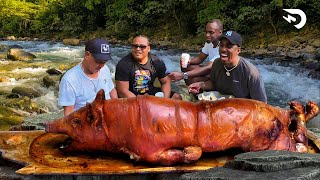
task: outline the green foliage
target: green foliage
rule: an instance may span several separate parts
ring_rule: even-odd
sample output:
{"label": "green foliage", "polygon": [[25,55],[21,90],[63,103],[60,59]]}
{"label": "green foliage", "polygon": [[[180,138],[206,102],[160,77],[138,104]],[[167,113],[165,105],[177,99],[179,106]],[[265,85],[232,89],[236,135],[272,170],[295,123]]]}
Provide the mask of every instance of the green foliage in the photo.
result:
{"label": "green foliage", "polygon": [[293,31],[292,26],[282,19],[283,14],[284,16],[283,8],[299,8],[305,11],[308,19],[307,23],[319,25],[320,19],[320,1],[316,0],[246,0],[239,1],[229,0],[124,0],[0,0],[0,35],[22,35],[41,34],[49,36],[53,34],[63,34],[66,36],[71,36],[78,37],[82,34],[87,34],[91,32],[104,30],[103,35],[120,39],[128,39],[132,36],[138,34],[145,34],[149,36],[155,36],[160,39],[173,40],[177,38],[185,38],[191,36],[203,36],[203,31],[206,24],[209,20],[218,18],[223,21],[225,30],[232,29],[238,31],[243,34],[250,34],[261,33],[265,31],[271,31],[277,36],[279,32]]}

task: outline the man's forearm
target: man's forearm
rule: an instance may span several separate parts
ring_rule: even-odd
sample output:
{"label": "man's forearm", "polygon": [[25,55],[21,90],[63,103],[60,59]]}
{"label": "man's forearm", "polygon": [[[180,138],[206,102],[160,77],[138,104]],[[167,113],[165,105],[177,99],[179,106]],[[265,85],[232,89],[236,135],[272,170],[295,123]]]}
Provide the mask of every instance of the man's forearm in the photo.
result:
{"label": "man's forearm", "polygon": [[190,71],[185,72],[187,73],[189,78],[192,78],[200,76],[205,76],[209,74],[211,69],[212,68],[210,68],[206,66],[202,67],[196,68]]}
{"label": "man's forearm", "polygon": [[209,80],[205,82],[201,82],[200,88],[204,90],[205,91],[211,90],[215,90],[215,87],[213,83],[211,83],[213,82]]}
{"label": "man's forearm", "polygon": [[137,97],[136,96],[136,95],[130,91],[128,90],[120,90],[122,91],[118,91],[118,96],[121,98]]}

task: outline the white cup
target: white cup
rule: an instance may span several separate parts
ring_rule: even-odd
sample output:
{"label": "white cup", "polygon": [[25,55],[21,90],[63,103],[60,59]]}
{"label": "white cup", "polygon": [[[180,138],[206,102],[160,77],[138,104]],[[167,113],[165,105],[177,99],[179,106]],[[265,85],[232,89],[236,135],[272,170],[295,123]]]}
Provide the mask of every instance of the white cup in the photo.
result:
{"label": "white cup", "polygon": [[182,53],[181,56],[182,65],[181,63],[182,68],[187,68],[189,60],[190,60],[190,55],[187,53]]}
{"label": "white cup", "polygon": [[164,97],[164,93],[162,92],[157,92],[155,95],[155,96],[160,97]]}

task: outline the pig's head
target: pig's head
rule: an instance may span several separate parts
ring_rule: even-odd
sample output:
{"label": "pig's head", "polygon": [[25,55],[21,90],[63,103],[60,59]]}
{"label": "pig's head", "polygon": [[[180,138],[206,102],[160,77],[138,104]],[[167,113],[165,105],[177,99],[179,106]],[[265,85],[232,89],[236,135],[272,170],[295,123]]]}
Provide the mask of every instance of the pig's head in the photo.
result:
{"label": "pig's head", "polygon": [[100,90],[97,94],[96,98],[91,104],[87,103],[85,107],[83,107],[76,111],[64,117],[45,124],[45,128],[47,132],[65,134],[69,136],[63,146],[65,151],[71,152],[74,151],[106,151],[110,145],[109,145],[106,133],[106,128],[103,121],[104,114],[103,107],[105,98],[104,91]]}

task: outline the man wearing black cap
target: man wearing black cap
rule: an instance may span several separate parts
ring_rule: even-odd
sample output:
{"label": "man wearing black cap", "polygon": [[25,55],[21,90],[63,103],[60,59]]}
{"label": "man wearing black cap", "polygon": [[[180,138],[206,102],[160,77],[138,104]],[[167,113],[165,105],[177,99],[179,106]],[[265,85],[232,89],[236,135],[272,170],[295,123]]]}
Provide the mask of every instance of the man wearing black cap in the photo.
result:
{"label": "man wearing black cap", "polygon": [[220,38],[220,45],[219,50],[220,58],[213,63],[212,68],[210,74],[210,80],[203,82],[198,82],[194,83],[189,86],[189,92],[196,94],[199,93],[200,89],[207,91],[212,90],[218,91],[222,94],[228,95],[232,95],[237,98],[247,98],[267,102],[267,99],[263,81],[256,67],[251,63],[245,59],[239,56],[241,50],[242,40],[241,36],[235,31],[226,31]]}
{"label": "man wearing black cap", "polygon": [[87,102],[91,103],[95,98],[97,93],[100,89],[104,89],[106,99],[117,98],[117,93],[114,86],[109,68],[105,65],[107,61],[112,59],[110,50],[111,46],[108,42],[102,39],[97,38],[87,41],[85,47],[85,53],[84,58],[81,63],[68,70],[63,76],[60,83],[59,88],[59,96],[58,105],[63,106],[65,116],[78,109],[86,105]]}

